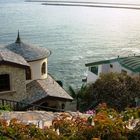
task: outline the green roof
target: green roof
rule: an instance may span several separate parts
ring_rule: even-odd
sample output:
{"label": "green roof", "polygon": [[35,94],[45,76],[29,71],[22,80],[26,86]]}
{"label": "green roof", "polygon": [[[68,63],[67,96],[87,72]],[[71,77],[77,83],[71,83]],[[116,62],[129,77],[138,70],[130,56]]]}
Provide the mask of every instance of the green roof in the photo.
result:
{"label": "green roof", "polygon": [[112,59],[108,60],[98,61],[90,63],[85,64],[86,67],[98,65],[107,64],[112,63],[116,61],[117,61],[117,57],[116,59]]}
{"label": "green roof", "polygon": [[140,56],[127,56],[129,57],[125,57],[119,58],[119,57],[115,59],[106,60],[94,62],[85,64],[86,66],[87,67],[92,66],[105,64],[109,64],[117,61],[118,63],[119,61],[120,65],[127,69],[128,69],[134,72],[140,72]]}
{"label": "green roof", "polygon": [[140,72],[140,56],[131,56],[127,57],[118,59],[118,62],[124,67],[134,72]]}

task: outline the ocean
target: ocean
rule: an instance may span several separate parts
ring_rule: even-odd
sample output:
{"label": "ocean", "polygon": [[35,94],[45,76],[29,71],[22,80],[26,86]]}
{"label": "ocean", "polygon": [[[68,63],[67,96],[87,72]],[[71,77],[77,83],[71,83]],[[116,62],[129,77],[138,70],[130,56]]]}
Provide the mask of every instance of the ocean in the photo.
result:
{"label": "ocean", "polygon": [[[23,0],[0,0],[0,44],[6,45],[14,42],[17,36],[18,29],[20,31],[20,35],[23,41],[29,43],[38,45],[42,47],[45,47],[51,50],[52,54],[49,58],[48,67],[48,72],[57,80],[61,80],[66,88],[71,85],[76,88],[80,87],[82,83],[82,78],[86,77],[87,69],[85,63],[117,57],[118,55],[123,56],[133,55],[134,53],[139,56],[140,52],[140,10],[132,9],[109,8],[89,7],[67,6],[60,6],[44,5],[40,2],[26,2]],[[126,3],[126,0],[122,1],[116,0],[106,0],[99,1],[104,2],[111,2]],[[127,3],[132,4],[140,4],[139,0],[127,0]]]}

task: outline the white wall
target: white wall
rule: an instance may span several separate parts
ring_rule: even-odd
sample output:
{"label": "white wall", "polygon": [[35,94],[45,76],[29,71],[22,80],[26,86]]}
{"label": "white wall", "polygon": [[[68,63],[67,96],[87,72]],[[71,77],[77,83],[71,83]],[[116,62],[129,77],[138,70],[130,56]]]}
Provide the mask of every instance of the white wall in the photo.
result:
{"label": "white wall", "polygon": [[99,77],[99,76],[89,71],[88,72],[87,79],[87,83],[94,83]]}
{"label": "white wall", "polygon": [[[41,79],[46,79],[47,77],[47,58],[41,60],[30,62],[29,62],[31,70],[31,76],[32,80]],[[41,70],[42,65],[45,61],[46,63],[46,73],[42,75]]]}
{"label": "white wall", "polygon": [[103,64],[101,70],[100,74],[101,73],[108,73],[110,69],[110,65],[108,64]]}
{"label": "white wall", "polygon": [[98,78],[102,72],[102,65],[99,65],[98,68]]}
{"label": "white wall", "polygon": [[[122,69],[121,65],[117,62],[113,62],[115,63],[104,64],[103,63],[101,73],[107,73],[112,72],[116,72],[120,73]],[[113,66],[111,69],[110,64]]]}
{"label": "white wall", "polygon": [[[110,68],[110,72],[114,72],[121,73],[122,69],[122,66],[117,62],[113,62],[115,63],[111,63],[113,66],[113,68]],[[110,65],[111,64],[109,64],[109,65]]]}
{"label": "white wall", "polygon": [[[114,63],[105,64],[102,65],[102,71],[101,69],[102,73],[106,73],[113,72],[121,73],[122,69],[126,70],[126,71],[128,70],[124,68],[117,62],[112,62]],[[113,66],[111,69],[110,64]]]}
{"label": "white wall", "polygon": [[118,62],[114,62],[113,64],[112,62],[113,67],[110,71],[110,72],[114,72],[121,73],[123,69],[124,70],[126,71],[128,75],[132,76],[135,75],[136,76],[137,75],[138,77],[138,73],[133,73],[133,72],[129,70],[124,67],[121,66]]}
{"label": "white wall", "polygon": [[[90,71],[88,71],[87,78],[87,83],[94,83],[99,77],[101,73],[105,73],[114,72],[121,73],[123,69],[124,70],[126,71],[128,75],[135,77],[135,76],[139,76],[139,73],[134,73],[131,71],[123,67],[117,62],[113,62],[113,63],[98,65],[98,75],[95,74]],[[113,67],[111,69],[110,64],[112,64]]]}

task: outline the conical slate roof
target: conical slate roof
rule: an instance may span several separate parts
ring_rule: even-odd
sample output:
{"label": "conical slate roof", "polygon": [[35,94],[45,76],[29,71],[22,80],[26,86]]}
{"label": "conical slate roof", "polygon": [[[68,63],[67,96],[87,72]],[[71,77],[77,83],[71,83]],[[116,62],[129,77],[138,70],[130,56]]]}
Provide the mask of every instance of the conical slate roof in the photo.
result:
{"label": "conical slate roof", "polygon": [[50,51],[47,49],[42,47],[34,46],[36,45],[27,44],[21,41],[19,34],[19,33],[18,31],[18,35],[16,40],[15,43],[10,44],[6,46],[5,47],[11,51],[22,56],[27,62],[34,61],[46,58],[50,55]]}

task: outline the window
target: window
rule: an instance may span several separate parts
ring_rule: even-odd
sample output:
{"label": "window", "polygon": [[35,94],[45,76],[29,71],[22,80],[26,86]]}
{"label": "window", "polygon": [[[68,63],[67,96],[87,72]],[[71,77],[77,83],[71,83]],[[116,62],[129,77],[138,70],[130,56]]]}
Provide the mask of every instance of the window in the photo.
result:
{"label": "window", "polygon": [[42,65],[41,70],[42,75],[45,74],[46,74],[46,63],[45,61]]}
{"label": "window", "polygon": [[98,66],[93,66],[95,67],[91,67],[91,72],[92,72],[97,75],[98,75]]}
{"label": "window", "polygon": [[110,64],[110,68],[113,68],[113,66],[114,65]]}
{"label": "window", "polygon": [[26,80],[31,80],[31,69],[29,68],[27,69],[26,70]]}
{"label": "window", "polygon": [[9,74],[4,74],[0,75],[0,92],[3,91],[9,91],[10,89],[10,79]]}

